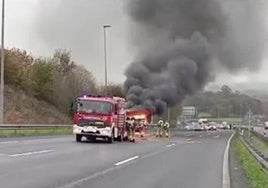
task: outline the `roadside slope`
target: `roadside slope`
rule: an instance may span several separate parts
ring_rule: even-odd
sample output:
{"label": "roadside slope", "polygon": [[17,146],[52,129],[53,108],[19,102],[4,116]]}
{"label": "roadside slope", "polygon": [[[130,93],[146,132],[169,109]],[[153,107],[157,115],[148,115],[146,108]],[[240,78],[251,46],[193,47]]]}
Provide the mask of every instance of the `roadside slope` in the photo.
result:
{"label": "roadside slope", "polygon": [[5,85],[5,123],[18,123],[41,124],[70,124],[71,120],[69,116],[65,114],[60,112],[57,108],[47,102],[41,101],[31,96],[27,95],[24,91],[17,89],[13,86]]}

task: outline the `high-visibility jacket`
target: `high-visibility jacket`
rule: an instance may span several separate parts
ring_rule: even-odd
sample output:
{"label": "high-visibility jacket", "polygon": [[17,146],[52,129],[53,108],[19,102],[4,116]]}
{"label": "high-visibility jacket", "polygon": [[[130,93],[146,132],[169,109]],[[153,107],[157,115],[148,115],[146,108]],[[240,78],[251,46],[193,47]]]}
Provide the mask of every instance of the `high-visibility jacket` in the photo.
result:
{"label": "high-visibility jacket", "polygon": [[158,127],[163,127],[164,123],[164,121],[163,120],[159,120],[157,124]]}
{"label": "high-visibility jacket", "polygon": [[170,127],[170,125],[168,121],[166,121],[163,126],[164,129],[169,129]]}

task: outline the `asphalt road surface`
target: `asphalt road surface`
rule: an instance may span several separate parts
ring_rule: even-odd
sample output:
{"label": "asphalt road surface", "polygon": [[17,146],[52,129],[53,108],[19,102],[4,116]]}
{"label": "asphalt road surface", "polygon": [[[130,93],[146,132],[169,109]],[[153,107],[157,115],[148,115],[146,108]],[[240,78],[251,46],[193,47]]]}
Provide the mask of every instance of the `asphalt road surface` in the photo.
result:
{"label": "asphalt road surface", "polygon": [[170,139],[163,139],[159,140],[152,138],[145,140],[140,140],[135,143],[123,143],[107,144],[102,142],[94,143],[76,143],[73,136],[45,137],[4,139],[0,139],[0,187],[7,188],[66,188],[70,187],[93,188],[167,188],[222,188],[222,168],[224,152],[227,142],[232,133],[229,131],[215,131],[213,132],[184,132],[177,135]]}

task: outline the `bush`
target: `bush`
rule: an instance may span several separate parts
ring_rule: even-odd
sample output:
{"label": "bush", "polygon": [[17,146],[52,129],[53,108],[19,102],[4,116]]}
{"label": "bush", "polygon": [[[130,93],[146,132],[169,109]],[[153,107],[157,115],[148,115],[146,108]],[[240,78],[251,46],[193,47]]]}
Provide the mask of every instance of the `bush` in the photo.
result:
{"label": "bush", "polygon": [[9,84],[14,86],[19,89],[22,89],[30,95],[55,105],[60,111],[67,113],[69,112],[71,102],[79,95],[86,92],[93,94],[97,94],[97,89],[95,79],[91,73],[82,66],[77,66],[71,59],[71,53],[68,51],[60,49],[56,50],[52,58],[35,58],[24,50],[13,48],[9,50],[6,50],[5,61],[5,84]]}
{"label": "bush", "polygon": [[45,100],[46,101],[51,102],[53,91],[53,65],[51,62],[51,61],[43,59],[37,59],[33,65],[32,67],[31,74],[30,74],[33,81],[33,86],[34,96],[35,96],[39,99]]}

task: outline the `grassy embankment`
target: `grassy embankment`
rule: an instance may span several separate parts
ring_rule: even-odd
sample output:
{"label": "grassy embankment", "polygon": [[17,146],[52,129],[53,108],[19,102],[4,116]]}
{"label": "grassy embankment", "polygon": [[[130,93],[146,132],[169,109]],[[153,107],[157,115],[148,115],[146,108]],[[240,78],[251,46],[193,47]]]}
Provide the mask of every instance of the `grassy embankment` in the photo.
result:
{"label": "grassy embankment", "polygon": [[231,146],[234,147],[235,153],[237,156],[240,162],[250,183],[252,188],[268,188],[268,174],[258,162],[251,154],[247,149],[240,139],[238,137],[234,137],[233,142],[232,140]]}

